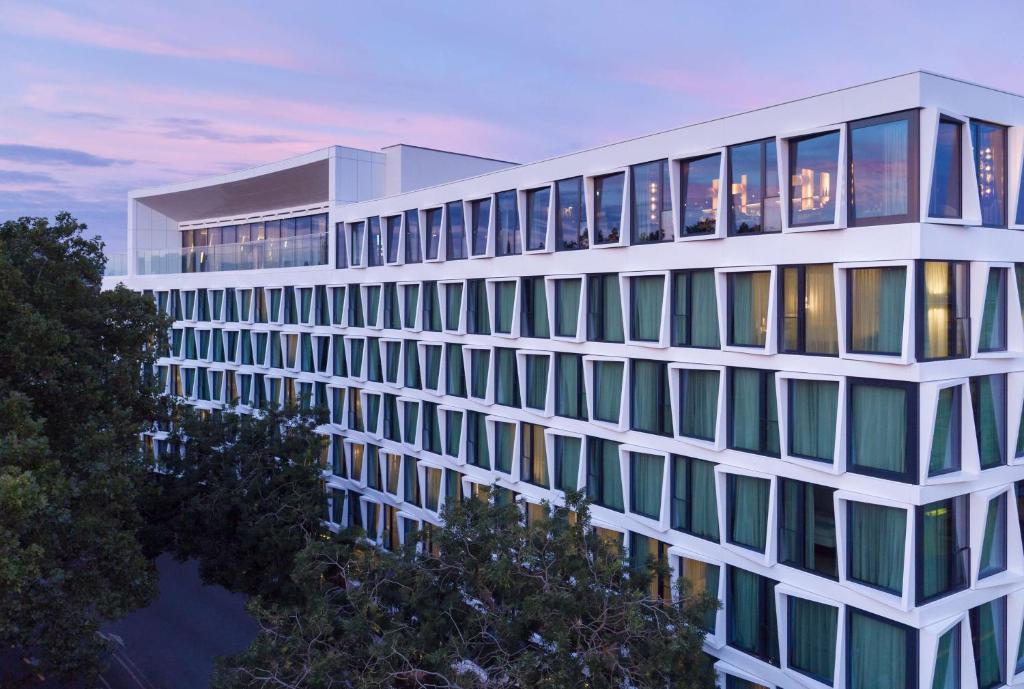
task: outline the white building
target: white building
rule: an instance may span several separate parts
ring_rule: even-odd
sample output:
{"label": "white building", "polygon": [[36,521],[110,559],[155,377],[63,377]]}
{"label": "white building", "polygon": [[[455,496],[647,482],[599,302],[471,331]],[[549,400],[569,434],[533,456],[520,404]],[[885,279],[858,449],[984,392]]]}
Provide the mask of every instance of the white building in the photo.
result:
{"label": "white building", "polygon": [[665,557],[675,574],[716,592],[725,605],[709,623],[707,646],[727,687],[983,689],[1024,682],[1024,555],[1021,534],[1024,482],[1024,294],[1024,202],[1021,198],[1024,97],[918,72],[522,166],[401,145],[377,153],[336,147],[228,176],[136,192],[130,196],[129,275],[115,279],[153,295],[175,318],[170,348],[157,369],[167,391],[205,407],[310,398],[330,406],[325,478],[333,523],[358,524],[388,547],[435,522],[445,501],[494,483],[533,506],[584,485],[594,500],[594,524],[620,538],[632,558]]}

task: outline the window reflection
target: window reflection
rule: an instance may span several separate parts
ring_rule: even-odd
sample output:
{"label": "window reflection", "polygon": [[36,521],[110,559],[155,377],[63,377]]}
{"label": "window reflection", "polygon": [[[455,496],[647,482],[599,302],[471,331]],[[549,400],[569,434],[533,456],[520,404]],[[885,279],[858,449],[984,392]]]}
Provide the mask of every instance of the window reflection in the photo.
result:
{"label": "window reflection", "polygon": [[442,221],[442,209],[440,208],[426,210],[426,260],[435,260],[438,258]]}
{"label": "window reflection", "polygon": [[729,234],[751,234],[781,232],[781,221],[776,146],[774,138],[762,141],[730,147],[729,152],[729,207],[730,217]]}
{"label": "window reflection", "polygon": [[405,212],[405,246],[404,244],[405,263],[418,263],[422,261],[421,248],[418,219],[418,210],[410,210]]}
{"label": "window reflection", "polygon": [[546,244],[550,198],[551,191],[549,186],[527,192],[527,207],[528,225],[526,250],[545,250]]}
{"label": "window reflection", "polygon": [[589,237],[585,209],[582,177],[577,177],[556,182],[556,234],[557,250],[561,251],[568,250],[587,249],[589,245]]}
{"label": "window reflection", "polygon": [[474,201],[471,208],[472,212],[472,255],[479,256],[486,254],[487,249],[488,232],[490,223],[490,218],[491,198]]}
{"label": "window reflection", "polygon": [[617,243],[621,236],[620,232],[625,173],[618,173],[594,179],[595,228],[595,244]]}
{"label": "window reflection", "polygon": [[446,209],[447,226],[446,241],[446,260],[454,260],[465,259],[467,255],[463,206],[462,201],[455,201],[447,204]]}
{"label": "window reflection", "polygon": [[794,226],[833,223],[835,216],[835,196],[838,179],[837,173],[838,161],[839,132],[835,131],[791,141],[790,190],[790,224]]}
{"label": "window reflection", "polygon": [[961,178],[962,164],[962,126],[960,122],[944,118],[939,121],[929,205],[929,216],[939,218],[962,218],[962,182]]}
{"label": "window reflection", "polygon": [[500,256],[521,254],[521,244],[519,224],[519,216],[517,194],[515,190],[497,193],[495,255]]}
{"label": "window reflection", "polygon": [[711,234],[715,232],[717,222],[720,181],[720,172],[721,154],[715,154],[704,158],[683,162],[682,167],[682,197],[683,201],[682,222],[682,236],[688,236]]}
{"label": "window reflection", "polygon": [[386,239],[387,263],[396,263],[398,260],[398,255],[401,233],[402,216],[399,215],[386,218]]}
{"label": "window reflection", "polygon": [[1007,167],[1006,128],[998,125],[977,121],[971,121],[971,134],[973,145],[983,225],[987,227],[1005,227],[1006,223]]}
{"label": "window reflection", "polygon": [[817,264],[815,265],[786,267],[782,271],[782,336],[780,349],[785,352],[831,355],[838,354],[838,344],[833,269],[832,264]]}
{"label": "window reflection", "polygon": [[851,224],[864,224],[883,221],[900,222],[916,218],[916,206],[912,201],[912,192],[917,180],[916,147],[917,116],[916,112],[886,116],[850,124],[850,194]]}
{"label": "window reflection", "polygon": [[668,240],[671,236],[672,218],[672,204],[668,160],[659,160],[631,167],[632,218],[632,243],[637,244],[657,242]]}
{"label": "window reflection", "polygon": [[[367,265],[371,267],[383,265],[383,245],[380,222],[380,218],[375,216],[368,219],[368,260]],[[283,233],[285,228],[282,228]]]}

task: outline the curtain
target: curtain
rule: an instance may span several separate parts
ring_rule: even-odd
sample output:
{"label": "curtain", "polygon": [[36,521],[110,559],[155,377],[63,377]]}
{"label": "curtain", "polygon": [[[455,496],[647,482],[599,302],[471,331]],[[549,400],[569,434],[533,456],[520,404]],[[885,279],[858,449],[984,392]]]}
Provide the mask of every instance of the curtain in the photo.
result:
{"label": "curtain", "polygon": [[491,335],[489,312],[487,298],[486,284],[484,280],[470,280],[467,286],[468,291],[467,298],[467,329],[469,333]]}
{"label": "curtain", "polygon": [[730,275],[731,307],[730,320],[731,344],[744,346],[763,347],[766,341],[768,304],[770,285],[770,272],[737,273]]}
{"label": "curtain", "polygon": [[428,331],[437,332],[441,331],[442,327],[440,305],[438,293],[438,287],[436,282],[431,281],[424,283],[424,293],[423,308],[424,312],[423,321],[423,328]]}
{"label": "curtain", "polygon": [[623,315],[622,311],[620,285],[617,275],[606,275],[601,278],[601,293],[598,298],[603,317],[603,331],[601,341],[624,343]]}
{"label": "curtain", "polygon": [[416,341],[408,340],[403,342],[404,364],[404,383],[406,387],[417,389],[421,388],[418,350]]}
{"label": "curtain", "polygon": [[462,493],[461,478],[461,474],[450,469],[445,469],[445,493],[446,501],[453,501],[461,499]]}
{"label": "curtain", "polygon": [[521,404],[519,390],[518,371],[515,350],[504,348],[495,348],[495,403],[518,408]]}
{"label": "curtain", "polygon": [[805,351],[818,354],[838,354],[837,323],[833,271],[832,264],[824,265],[810,265],[805,268],[805,292],[804,297],[805,319]]}
{"label": "curtain", "polygon": [[404,289],[405,303],[405,310],[404,319],[407,327],[412,328],[416,322],[419,294],[419,285],[406,285]]}
{"label": "curtain", "polygon": [[376,326],[378,322],[378,318],[381,290],[380,286],[372,286],[367,288],[367,303],[366,324],[369,326]]}
{"label": "curtain", "polygon": [[632,374],[631,387],[631,427],[635,430],[664,435],[671,429],[671,418],[665,419],[666,408],[670,411],[669,395],[665,394],[667,366],[660,362],[634,359],[631,363]]}
{"label": "curtain", "polygon": [[380,406],[380,395],[371,394],[366,396],[366,427],[369,429],[376,429]]}
{"label": "curtain", "polygon": [[494,424],[495,440],[495,469],[507,473],[511,473],[514,449],[515,437],[515,426],[511,424],[498,422]]}
{"label": "curtain", "polygon": [[920,508],[922,541],[918,566],[922,568],[921,580],[921,590],[917,592],[920,599],[927,599],[949,590],[958,583],[953,581],[952,560],[957,557],[954,515],[954,505],[952,500],[944,500],[925,505]]}
{"label": "curtain", "polygon": [[546,406],[547,396],[547,384],[549,364],[549,356],[527,355],[526,360],[526,407],[543,410]]}
{"label": "curtain", "polygon": [[596,465],[588,468],[588,494],[597,498],[597,502],[603,506],[618,511],[624,511],[620,463],[618,450],[619,444],[611,441],[591,439],[587,443],[592,443],[595,449],[594,454],[590,461]]}
{"label": "curtain", "polygon": [[441,356],[441,345],[427,345],[424,349],[425,366],[426,366],[425,374],[426,378],[424,386],[435,391],[439,388],[439,379]]}
{"label": "curtain", "polygon": [[445,441],[446,453],[450,456],[458,456],[460,449],[462,426],[462,413],[454,411],[446,411],[446,437]]}
{"label": "curtain", "polygon": [[361,339],[353,339],[351,342],[351,367],[352,375],[358,376],[362,374],[363,360],[363,356],[365,341]]}
{"label": "curtain", "polygon": [[461,308],[463,285],[458,283],[445,284],[446,317],[445,328],[448,330],[458,330],[460,322]]}
{"label": "curtain", "polygon": [[874,386],[865,384],[853,384],[852,389],[852,413],[851,464],[859,467],[901,474],[906,472],[907,393],[903,388]]}
{"label": "curtain", "polygon": [[631,290],[632,294],[632,339],[644,341],[656,341],[660,339],[662,308],[664,297],[664,276],[645,276],[632,278]]}
{"label": "curtain", "polygon": [[950,356],[950,328],[953,315],[952,310],[953,288],[950,265],[943,261],[926,261],[923,268],[924,290],[924,326],[922,334],[922,345],[925,358],[944,358]]}
{"label": "curtain", "polygon": [[425,499],[425,507],[430,510],[435,512],[438,510],[441,482],[442,474],[441,469],[430,468],[426,468],[425,473],[425,484],[426,488]]}
{"label": "curtain", "polygon": [[1006,570],[1006,493],[989,500],[985,524],[979,570],[979,578],[992,575]]}
{"label": "curtain", "polygon": [[1003,464],[1003,447],[1005,440],[1005,377],[999,374],[971,378],[970,383],[972,402],[981,467],[984,469]]}
{"label": "curtain", "polygon": [[408,455],[403,457],[403,500],[408,503],[419,506],[419,493],[417,463],[417,458]]}
{"label": "curtain", "polygon": [[[717,599],[719,586],[720,568],[721,567],[698,560],[681,557],[681,575],[689,584],[689,592],[694,595],[708,593]],[[701,625],[703,629],[709,633],[714,633],[718,609],[714,608],[706,612]]]}
{"label": "curtain", "polygon": [[899,689],[907,686],[908,665],[912,657],[908,651],[907,630],[876,617],[867,615],[850,608],[847,613],[850,617],[848,645],[848,689]]}
{"label": "curtain", "polygon": [[417,436],[417,424],[419,412],[419,404],[415,402],[404,402],[404,442],[408,444],[415,444]]}
{"label": "curtain", "polygon": [[858,581],[879,587],[899,595],[902,591],[906,529],[906,511],[902,509],[864,503],[850,502],[849,545],[849,578]]}
{"label": "curtain", "polygon": [[830,381],[790,380],[790,452],[795,455],[828,462],[832,462],[834,453],[838,400],[839,383]]}
{"label": "curtain", "polygon": [[832,606],[789,596],[789,666],[831,685],[833,680],[836,651],[838,609]]}
{"label": "curtain", "polygon": [[578,355],[563,353],[558,353],[556,361],[556,414],[570,418],[586,418],[586,403],[585,394],[581,389],[580,376],[581,360]]}
{"label": "curtain", "polygon": [[304,332],[301,337],[301,370],[305,372],[314,372],[312,340],[310,335]]}
{"label": "curtain", "polygon": [[690,345],[696,347],[718,348],[720,344],[718,318],[718,310],[714,270],[696,271],[690,274],[691,306],[689,315],[690,319]]}
{"label": "curtain", "polygon": [[664,470],[664,457],[657,455],[634,452],[630,454],[632,467],[631,476],[631,511],[655,519],[659,519],[661,510],[662,483]]}
{"label": "curtain", "polygon": [[906,273],[906,267],[882,267],[851,270],[852,292],[850,321],[852,334],[850,347],[852,351],[859,352],[898,355],[902,352],[903,325]]}
{"label": "curtain", "polygon": [[978,606],[971,610],[970,618],[975,648],[975,661],[979,689],[989,689],[1004,683],[1006,610],[1004,597]]}
{"label": "curtain", "polygon": [[470,351],[470,368],[471,372],[470,395],[479,398],[485,398],[487,395],[487,385],[489,372],[490,356],[491,352],[487,350],[474,349]]}
{"label": "curtain", "polygon": [[463,361],[462,352],[462,346],[457,344],[449,343],[446,346],[446,390],[447,394],[465,398],[465,387]]}
{"label": "curtain", "polygon": [[624,364],[620,362],[604,361],[595,361],[593,365],[594,393],[594,415],[596,419],[613,423],[619,422]]}
{"label": "curtain", "polygon": [[763,413],[761,401],[761,372],[754,369],[733,369],[731,373],[732,385],[731,413],[732,413],[731,447],[742,450],[759,451],[761,446],[760,421]]}
{"label": "curtain", "polygon": [[565,491],[577,490],[581,443],[579,438],[564,436],[555,436],[555,463],[557,468],[558,482],[557,489]]}
{"label": "curtain", "polygon": [[686,458],[689,463],[690,490],[689,501],[691,505],[690,514],[690,522],[691,532],[695,535],[715,541],[719,541],[718,517],[716,491],[716,486],[713,463],[692,458]]}
{"label": "curtain", "polygon": [[[729,612],[727,616],[728,624],[728,644],[755,654],[760,650],[761,629],[766,623],[764,612],[764,603],[761,599],[763,591],[760,576],[736,567],[729,567],[729,588],[727,602]],[[774,606],[774,600],[769,602]]]}
{"label": "curtain", "polygon": [[383,382],[383,377],[381,364],[380,345],[378,338],[367,338],[366,344],[367,352],[367,372],[366,376],[370,381],[377,382]]}
{"label": "curtain", "polygon": [[718,371],[696,370],[685,370],[680,373],[682,394],[682,403],[680,423],[681,435],[711,441],[715,440],[719,389],[719,375]]}
{"label": "curtain", "polygon": [[731,514],[730,541],[764,552],[766,545],[768,510],[770,491],[770,481],[742,475],[729,475],[729,481],[732,485],[730,510]]}
{"label": "curtain", "polygon": [[435,454],[442,454],[440,432],[440,428],[437,405],[435,404],[424,402],[424,449]]}
{"label": "curtain", "polygon": [[991,269],[989,273],[984,302],[979,345],[979,351],[993,351],[1006,349],[1005,315],[1006,311],[1006,282],[1005,277],[1006,273],[1004,269]]}
{"label": "curtain", "polygon": [[502,282],[495,284],[496,300],[496,308],[495,331],[502,333],[511,333],[514,313],[514,308],[516,289],[516,282]]}
{"label": "curtain", "polygon": [[957,689],[960,684],[958,659],[954,654],[959,653],[958,637],[960,628],[958,624],[942,635],[938,640],[935,669],[932,685],[932,689]]}
{"label": "curtain", "polygon": [[564,337],[576,337],[582,281],[578,279],[569,279],[556,282],[556,325],[555,334]]}
{"label": "curtain", "polygon": [[959,422],[958,408],[959,398],[957,387],[947,387],[939,391],[929,464],[929,476],[935,475],[959,469],[959,448],[955,444]]}
{"label": "curtain", "polygon": [[546,338],[550,335],[545,280],[541,276],[532,278],[524,278],[523,291],[523,307],[522,311],[523,323],[523,335],[529,337]]}

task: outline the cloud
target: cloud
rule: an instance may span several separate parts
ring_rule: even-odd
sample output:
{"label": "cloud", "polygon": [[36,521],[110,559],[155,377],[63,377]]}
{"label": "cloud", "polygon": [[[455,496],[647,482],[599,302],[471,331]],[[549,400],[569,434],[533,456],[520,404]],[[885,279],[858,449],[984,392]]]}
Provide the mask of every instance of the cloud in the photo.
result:
{"label": "cloud", "polygon": [[217,127],[216,123],[206,119],[173,117],[165,117],[156,120],[157,127],[163,128],[163,135],[171,138],[191,140],[201,140],[243,144],[263,144],[292,143],[300,140],[292,136],[273,134],[237,134],[225,131]]}
{"label": "cloud", "polygon": [[40,172],[19,171],[11,170],[0,170],[0,185],[27,185],[44,184],[59,185],[60,181],[48,174]]}
{"label": "cloud", "polygon": [[82,167],[107,167],[119,164],[126,164],[131,161],[103,157],[75,149],[16,144],[0,144],[0,159],[14,162],[43,165],[48,164],[59,164]]}

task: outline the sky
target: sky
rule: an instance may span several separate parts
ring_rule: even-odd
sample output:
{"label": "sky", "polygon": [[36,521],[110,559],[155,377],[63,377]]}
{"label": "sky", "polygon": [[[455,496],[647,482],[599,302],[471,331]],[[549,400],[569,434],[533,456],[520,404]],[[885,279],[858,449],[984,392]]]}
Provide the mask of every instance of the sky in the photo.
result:
{"label": "sky", "polygon": [[375,0],[202,2],[0,0],[0,221],[24,215],[50,216],[67,209],[105,239],[110,253],[124,251],[128,190],[246,168],[334,144],[373,149],[399,142],[526,162],[920,69],[1024,93],[1024,3],[975,1],[735,2],[622,0],[480,2]]}

